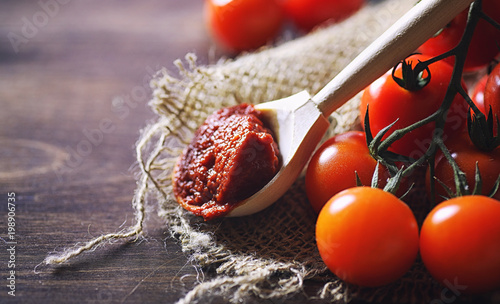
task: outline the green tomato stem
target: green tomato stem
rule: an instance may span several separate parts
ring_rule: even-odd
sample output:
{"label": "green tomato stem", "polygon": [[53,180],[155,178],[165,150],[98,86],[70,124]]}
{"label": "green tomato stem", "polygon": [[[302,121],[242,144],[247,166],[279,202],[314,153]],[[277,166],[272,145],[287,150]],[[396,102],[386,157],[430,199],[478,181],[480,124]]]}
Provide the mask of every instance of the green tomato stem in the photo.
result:
{"label": "green tomato stem", "polygon": [[[448,57],[455,56],[455,61],[451,78],[443,101],[439,109],[429,116],[407,127],[396,130],[384,140],[373,140],[370,144],[370,150],[375,159],[387,167],[394,168],[394,155],[388,155],[389,151],[387,151],[390,145],[401,138],[406,134],[424,125],[435,122],[435,131],[430,145],[423,155],[419,159],[410,160],[409,164],[400,174],[403,176],[409,175],[415,168],[427,162],[433,166],[437,149],[441,150],[452,167],[454,171],[457,196],[468,193],[468,186],[463,172],[458,166],[446,147],[443,141],[444,128],[446,120],[446,116],[456,95],[459,94],[465,97],[470,106],[477,115],[483,115],[475,105],[467,94],[462,85],[462,75],[469,45],[470,45],[474,31],[480,19],[491,19],[482,12],[482,5],[481,0],[477,0],[471,4],[468,20],[465,31],[459,43],[456,47],[449,51],[425,61],[417,64],[414,69],[414,74],[419,75],[426,70],[429,72],[428,66],[433,63]],[[432,167],[431,172],[431,198],[435,197],[434,171]],[[386,189],[393,193],[395,189]],[[391,175],[396,175],[393,169]],[[500,26],[497,22],[496,26]],[[375,136],[379,138],[382,136]],[[395,69],[399,64],[394,67]]]}

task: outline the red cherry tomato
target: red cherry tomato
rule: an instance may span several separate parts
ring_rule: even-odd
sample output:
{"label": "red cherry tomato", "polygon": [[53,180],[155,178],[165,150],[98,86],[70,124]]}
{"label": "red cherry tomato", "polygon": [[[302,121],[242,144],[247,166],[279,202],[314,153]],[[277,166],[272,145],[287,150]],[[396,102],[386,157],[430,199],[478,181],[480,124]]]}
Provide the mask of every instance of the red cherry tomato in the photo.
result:
{"label": "red cherry tomato", "polygon": [[484,103],[484,90],[486,87],[486,82],[488,79],[488,75],[483,75],[485,76],[481,77],[474,87],[474,89],[470,97],[479,110],[480,111],[484,114],[487,114],[485,110]]}
{"label": "red cherry tomato", "polygon": [[[480,20],[473,35],[471,43],[469,47],[464,68],[466,70],[474,70],[485,66],[492,61],[499,52],[497,45],[500,40],[500,31],[484,20]],[[468,8],[456,17],[435,37],[431,38],[420,47],[418,51],[431,56],[436,56],[450,50],[458,44],[465,30],[468,14]],[[500,21],[500,1],[496,0],[483,0],[483,11],[499,23]],[[450,64],[454,64],[454,58],[450,57],[446,59]]]}
{"label": "red cherry tomato", "polygon": [[453,286],[457,292],[468,294],[490,291],[500,287],[500,202],[484,196],[465,196],[448,200],[438,205],[428,214],[421,228],[420,241],[420,253],[425,266],[433,277],[446,286]]}
{"label": "red cherry tomato", "polygon": [[279,0],[286,13],[299,28],[306,32],[311,30],[315,27],[327,21],[338,22],[347,18],[360,9],[364,4],[365,0]]}
{"label": "red cherry tomato", "polygon": [[405,274],[414,262],[417,256],[419,239],[418,226],[415,218],[410,208],[393,195],[378,188],[360,187],[355,187],[343,191],[331,198],[321,211],[318,217],[316,225],[316,239],[319,252],[323,260],[329,269],[341,279],[353,284],[372,287],[384,285],[396,280]]}
{"label": "red cherry tomato", "polygon": [[231,51],[242,51],[255,49],[271,41],[280,32],[284,19],[283,12],[280,6],[273,0],[205,0],[205,19],[212,36],[223,46]]}
{"label": "red cherry tomato", "polygon": [[[314,210],[319,213],[321,209],[332,196],[343,190],[356,186],[356,171],[363,185],[369,186],[377,164],[377,162],[369,153],[364,132],[358,131],[351,131],[333,137],[324,142],[313,155],[308,165],[305,178],[306,192],[309,201]],[[381,180],[385,180],[388,175],[383,173],[384,169],[379,169],[379,175]]]}
{"label": "red cherry tomato", "polygon": [[487,114],[485,110],[484,100],[484,96],[486,83],[488,79],[488,75],[484,75],[475,85],[474,89],[472,92],[471,96],[470,96],[474,103],[483,114]]}
{"label": "red cherry tomato", "polygon": [[[410,91],[398,85],[394,80],[390,71],[374,82],[364,90],[360,107],[360,116],[364,122],[365,113],[369,104],[369,117],[371,130],[374,135],[387,126],[398,120],[384,138],[391,134],[394,130],[406,127],[427,117],[439,109],[442,103],[452,75],[453,69],[450,65],[441,60],[430,65],[431,79],[429,83],[421,89]],[[392,144],[389,150],[409,157],[418,158],[423,155],[431,141],[435,126],[432,122],[407,134]],[[462,130],[465,126],[468,103],[457,93],[447,116],[445,132],[444,136]],[[431,57],[420,55],[415,55],[406,60],[412,61],[412,67],[419,61],[425,61]],[[399,65],[395,72],[396,77],[401,77],[402,65]]]}
{"label": "red cherry tomato", "polygon": [[[486,195],[490,193],[500,173],[500,146],[489,152],[479,150],[471,141],[467,132],[462,132],[446,141],[446,145],[455,161],[461,170],[465,173],[468,186],[471,192],[475,184],[476,161],[479,168],[482,180],[482,190],[481,194]],[[441,153],[437,153],[435,163],[435,176],[441,183],[435,182],[436,198],[437,203],[443,200],[442,196],[448,197],[445,188],[440,184],[443,183],[454,192],[456,188],[455,187],[453,169],[445,157]],[[430,176],[428,171],[426,182],[428,193],[430,192]],[[500,191],[497,191],[494,198],[500,200]]]}
{"label": "red cherry tomato", "polygon": [[[491,107],[493,115],[500,119],[500,63],[491,72],[486,83],[484,95],[485,111],[489,111],[490,107]],[[495,121],[496,123],[496,118]]]}

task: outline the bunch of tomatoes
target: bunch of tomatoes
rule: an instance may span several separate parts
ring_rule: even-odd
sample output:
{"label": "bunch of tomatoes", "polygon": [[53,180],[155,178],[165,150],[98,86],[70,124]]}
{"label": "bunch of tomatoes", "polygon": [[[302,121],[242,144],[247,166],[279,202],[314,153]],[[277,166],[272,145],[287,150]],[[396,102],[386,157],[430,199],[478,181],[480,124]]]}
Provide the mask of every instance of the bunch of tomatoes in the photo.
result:
{"label": "bunch of tomatoes", "polygon": [[204,18],[208,28],[215,40],[226,49],[233,52],[238,52],[256,49],[272,41],[280,34],[287,23],[291,23],[300,32],[307,33],[317,26],[327,21],[338,22],[345,19],[360,9],[364,4],[365,0],[205,0]]}
{"label": "bunch of tomatoes", "polygon": [[[468,12],[465,11],[419,49],[419,54],[411,55],[364,90],[359,111],[365,131],[351,131],[332,137],[317,149],[308,165],[305,178],[307,198],[318,215],[316,226],[316,239],[319,252],[326,265],[340,279],[356,285],[374,287],[394,282],[408,272],[418,255],[431,275],[445,286],[455,286],[461,293],[469,294],[489,292],[500,288],[500,192],[497,187],[500,181],[500,64],[494,66],[499,57],[500,25],[495,26],[481,18],[476,27],[463,64],[464,76],[487,74],[468,89],[464,81],[460,85],[468,94],[456,94],[453,99],[446,97],[454,71],[455,55],[434,61],[437,56],[453,49],[458,45],[466,26]],[[442,127],[437,127],[439,119],[430,120],[416,128],[400,134],[378,155],[372,141],[381,143],[395,132],[433,116],[438,112],[445,99],[450,104],[442,118]],[[500,0],[482,0],[482,10],[495,22],[500,23]],[[404,196],[412,184],[421,185],[427,195],[419,201],[406,201]],[[421,157],[426,160],[412,171],[400,177],[402,169]],[[445,145],[439,146],[428,156],[429,148],[437,138]],[[424,70],[416,70],[416,64],[428,62]],[[414,215],[426,209],[418,222]],[[390,159],[386,167],[380,157]]]}

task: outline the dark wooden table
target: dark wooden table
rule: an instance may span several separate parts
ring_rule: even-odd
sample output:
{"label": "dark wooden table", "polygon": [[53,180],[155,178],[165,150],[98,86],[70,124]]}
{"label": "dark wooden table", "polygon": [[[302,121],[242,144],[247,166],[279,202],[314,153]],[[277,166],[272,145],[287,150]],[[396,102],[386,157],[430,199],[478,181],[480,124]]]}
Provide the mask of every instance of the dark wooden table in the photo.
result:
{"label": "dark wooden table", "polygon": [[[117,231],[121,224],[129,225],[134,221],[131,200],[136,186],[132,168],[135,161],[134,145],[141,130],[154,115],[147,104],[151,94],[148,83],[155,71],[162,67],[174,70],[173,61],[191,51],[196,52],[201,62],[207,62],[212,43],[206,33],[202,18],[202,0],[88,1],[73,0],[11,1],[1,0],[0,5],[0,236],[8,242],[9,196],[15,197],[15,213],[10,214],[15,221],[15,234],[11,234],[16,242],[14,256],[7,250],[13,245],[0,241],[0,303],[173,303],[189,290],[196,280],[196,272],[176,242],[171,238],[159,219],[152,216],[147,220],[147,241],[110,247],[76,259],[64,267],[37,267],[49,253],[105,233]],[[9,262],[15,263],[15,297],[8,295],[10,271]],[[120,99],[126,102],[126,107],[115,108],[113,101]]]}

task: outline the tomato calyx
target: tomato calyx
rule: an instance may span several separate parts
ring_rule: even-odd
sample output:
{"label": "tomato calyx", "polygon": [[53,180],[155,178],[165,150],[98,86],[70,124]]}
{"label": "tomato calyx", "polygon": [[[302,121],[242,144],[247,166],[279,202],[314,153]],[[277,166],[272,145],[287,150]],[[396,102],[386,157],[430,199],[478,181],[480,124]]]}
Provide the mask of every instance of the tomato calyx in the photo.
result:
{"label": "tomato calyx", "polygon": [[[404,172],[404,167],[401,167],[394,176],[393,176],[388,179],[387,183],[384,187],[383,190],[392,194],[396,196],[402,180]],[[412,183],[401,196],[397,197],[402,200],[406,195],[410,192],[414,185],[414,183]],[[378,185],[372,183],[372,187],[378,188]],[[373,183],[374,182],[376,182],[375,177],[374,175]]]}
{"label": "tomato calyx", "polygon": [[[470,187],[468,182],[466,173],[461,169],[456,160],[454,155],[460,153],[455,150],[451,151],[442,143],[440,143],[439,147],[443,156],[451,167],[452,169],[454,190],[451,189],[450,185],[436,177],[434,170],[435,163],[432,159],[429,164],[430,175],[432,179],[440,184],[445,191],[447,195],[438,194],[446,200],[452,198],[460,197],[470,195],[485,195],[493,199],[500,187],[500,173],[489,190],[488,188],[489,193],[483,193],[483,179],[479,167],[479,161],[475,160],[474,177],[474,183],[473,187]],[[433,205],[436,204],[434,200],[436,193],[433,183],[431,183],[431,198]],[[471,172],[469,169],[469,175]]]}
{"label": "tomato calyx", "polygon": [[[395,163],[415,163],[415,161],[409,157],[392,152],[387,150],[387,148],[381,148],[382,140],[383,136],[392,128],[396,121],[380,131],[374,137],[371,131],[369,123],[368,105],[364,121],[364,127],[367,144],[370,155],[378,162],[372,178],[371,183],[372,188],[379,188],[379,167],[381,164],[388,169],[390,176],[383,190],[392,194],[396,195],[402,180],[403,176],[409,172],[404,166],[398,167]],[[413,186],[412,184],[403,195],[399,197],[401,199],[407,195]],[[356,173],[357,186],[363,186],[360,180]]]}
{"label": "tomato calyx", "polygon": [[[429,83],[431,79],[431,75],[430,70],[427,65],[419,60],[415,67],[412,66],[412,61],[405,59],[397,64],[392,70],[392,78],[400,87],[405,89],[409,91],[417,91],[423,88]],[[402,77],[397,77],[395,74],[396,69],[400,63],[402,66]],[[410,54],[407,58],[411,56],[416,54]],[[426,72],[426,75],[423,73]]]}
{"label": "tomato calyx", "polygon": [[[475,182],[474,186],[471,191],[465,179],[465,174],[460,170],[454,170],[455,186],[456,191],[455,192],[447,185],[442,181],[436,177],[433,178],[442,186],[445,191],[447,195],[440,195],[443,199],[448,200],[453,198],[471,195],[482,195],[483,182],[481,176],[480,170],[479,169],[478,162],[476,162],[475,167]],[[486,196],[493,198],[497,192],[500,188],[500,175],[499,175],[492,188]]]}
{"label": "tomato calyx", "polygon": [[488,112],[488,117],[481,113],[475,114],[477,113],[471,114],[472,111],[469,110],[467,116],[467,127],[469,136],[471,140],[474,144],[479,150],[488,152],[493,150],[500,146],[500,135],[498,134],[500,130],[500,120],[497,116],[496,121],[496,127],[495,122],[492,111],[491,106]]}
{"label": "tomato calyx", "polygon": [[387,167],[391,175],[394,176],[399,170],[395,163],[398,162],[411,162],[415,161],[412,158],[389,151],[387,149],[389,145],[385,144],[391,139],[389,137],[384,140],[382,139],[388,131],[393,127],[397,120],[380,130],[374,137],[371,131],[369,115],[369,105],[367,105],[367,109],[365,114],[364,123],[364,127],[367,143],[368,148],[371,156],[383,165]]}
{"label": "tomato calyx", "polygon": [[[451,154],[447,147],[443,144],[440,148],[444,156],[447,160],[453,169],[453,174],[455,187],[456,191],[454,192],[433,174],[432,175],[434,180],[441,184],[447,193],[447,197],[442,197],[446,199],[460,196],[469,195],[470,193],[469,187],[467,182],[465,173],[461,170]],[[476,166],[476,177],[479,176],[479,181],[476,178],[475,189],[482,187],[481,186],[479,170]],[[433,193],[432,198],[435,197]],[[431,168],[434,166],[431,164]]]}

